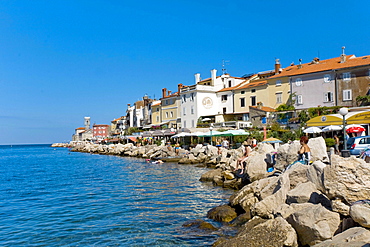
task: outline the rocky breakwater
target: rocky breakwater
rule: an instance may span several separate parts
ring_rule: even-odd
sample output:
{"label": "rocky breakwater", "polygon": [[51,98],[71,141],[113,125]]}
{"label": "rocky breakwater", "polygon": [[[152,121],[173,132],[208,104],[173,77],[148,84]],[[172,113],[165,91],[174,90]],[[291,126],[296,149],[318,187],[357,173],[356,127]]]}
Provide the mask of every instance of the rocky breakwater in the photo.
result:
{"label": "rocky breakwater", "polygon": [[[290,144],[285,144],[274,150],[270,144],[259,144],[247,162],[246,172],[250,183],[245,185],[234,193],[229,200],[229,204],[219,206],[210,210],[207,216],[211,219],[223,222],[225,227],[238,227],[238,233],[231,236],[223,236],[213,245],[218,247],[225,246],[315,246],[319,247],[330,246],[370,246],[370,165],[362,160],[354,157],[344,158],[334,154],[329,158],[327,154],[324,138],[311,138],[308,144],[311,149],[312,162],[309,166],[298,162],[287,169],[290,164],[297,160],[297,152],[300,146],[297,141]],[[235,175],[232,170],[235,166],[235,158],[229,151],[225,151],[231,156],[218,165],[216,170],[221,170],[216,173],[211,171],[203,175],[201,179],[223,185],[244,179]],[[275,152],[275,171],[268,173],[267,168],[271,165],[269,156]]]}

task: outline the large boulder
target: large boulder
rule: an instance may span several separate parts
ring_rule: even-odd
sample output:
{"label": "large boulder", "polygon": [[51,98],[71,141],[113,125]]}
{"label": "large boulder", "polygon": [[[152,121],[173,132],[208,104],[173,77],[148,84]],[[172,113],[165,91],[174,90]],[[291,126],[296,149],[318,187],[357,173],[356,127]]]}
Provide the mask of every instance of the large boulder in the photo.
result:
{"label": "large boulder", "polygon": [[368,228],[370,228],[370,200],[365,200],[354,203],[350,208],[350,209],[349,213],[353,220],[358,223],[362,226]]}
{"label": "large boulder", "polygon": [[280,217],[274,218],[276,219],[265,220],[255,217],[242,226],[242,230],[238,233],[236,237],[223,241],[219,243],[215,243],[214,246],[221,247],[243,246],[248,247],[256,247],[265,246],[278,247],[283,246],[290,247],[294,247],[298,246],[296,233],[292,226],[286,222],[286,220]]}
{"label": "large boulder", "polygon": [[298,157],[298,152],[300,148],[300,143],[297,141],[295,141],[290,144],[286,144],[282,145],[278,148],[276,157],[275,158],[276,161],[275,168],[282,171],[289,165],[296,161]]}
{"label": "large boulder", "polygon": [[273,212],[276,207],[280,205],[285,203],[287,194],[289,190],[290,186],[289,177],[285,174],[284,173],[281,177],[280,175],[277,185],[274,190],[273,194],[254,204],[252,208],[251,209],[252,215],[261,216],[259,217],[266,218],[273,218]]}
{"label": "large boulder", "polygon": [[340,224],[340,218],[339,214],[328,210],[322,206],[317,204],[313,204],[301,210],[296,212],[290,215],[287,220],[295,229],[298,235],[299,242],[303,245],[314,245],[326,240],[331,239],[338,228]]}
{"label": "large boulder", "polygon": [[370,231],[360,227],[353,227],[335,236],[331,239],[320,243],[316,245],[313,246],[315,247],[365,247],[369,247],[370,245]]}
{"label": "large boulder", "polygon": [[288,204],[295,203],[305,203],[310,201],[314,194],[314,193],[318,194],[319,191],[317,189],[315,185],[311,182],[305,182],[307,183],[302,183],[296,186],[297,187],[291,190],[287,193],[287,202]]}
{"label": "large boulder", "polygon": [[324,138],[320,136],[321,137],[313,138],[309,139],[308,144],[307,144],[309,147],[311,151],[311,161],[317,161],[317,160],[325,162],[329,162],[329,159],[328,154],[326,150],[327,149],[326,144]]}
{"label": "large boulder", "polygon": [[229,222],[233,220],[237,217],[237,214],[234,208],[233,208],[228,205],[222,205],[211,209],[211,210],[208,211],[207,216],[210,219],[220,222]]}
{"label": "large boulder", "polygon": [[267,163],[265,162],[266,156],[265,154],[260,154],[255,152],[247,159],[246,164],[246,172],[252,182],[260,179],[263,178],[267,177]]}
{"label": "large boulder", "polygon": [[220,169],[213,169],[215,170],[210,170],[203,174],[202,175],[200,179],[200,181],[214,181],[215,177],[222,177],[222,170]]}
{"label": "large boulder", "polygon": [[331,165],[326,166],[324,169],[324,187],[325,187],[327,196],[331,199],[339,198],[344,200],[345,203],[349,205],[357,201],[366,199],[370,199],[370,164],[365,162],[364,160],[353,157],[343,158],[337,155],[331,155],[331,161],[332,159]]}

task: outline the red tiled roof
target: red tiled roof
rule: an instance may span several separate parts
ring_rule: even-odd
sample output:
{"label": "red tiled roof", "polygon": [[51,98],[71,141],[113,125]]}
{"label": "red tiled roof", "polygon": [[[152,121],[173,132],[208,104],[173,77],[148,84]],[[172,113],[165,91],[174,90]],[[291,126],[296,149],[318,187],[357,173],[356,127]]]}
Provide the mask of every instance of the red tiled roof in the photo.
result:
{"label": "red tiled roof", "polygon": [[274,112],[277,111],[273,108],[265,106],[257,107],[259,106],[250,106],[248,107],[253,108],[267,112]]}
{"label": "red tiled roof", "polygon": [[249,83],[237,88],[238,89],[244,89],[256,87],[266,85],[267,83],[267,81],[265,80],[256,80],[254,81],[253,81]]}
{"label": "red tiled roof", "polygon": [[326,71],[337,69],[342,69],[360,66],[370,65],[370,56],[357,57],[357,58],[353,55],[348,55],[345,62],[341,63],[341,57],[339,57],[323,60],[316,63],[312,62],[299,65],[292,65],[283,69],[283,71],[279,74],[273,76],[269,78],[277,78],[286,76],[290,76],[304,74]]}
{"label": "red tiled roof", "polygon": [[124,118],[123,116],[121,117],[113,120],[110,122],[115,122],[120,120]]}
{"label": "red tiled roof", "polygon": [[178,92],[174,92],[176,93],[173,93],[169,95],[167,95],[161,98],[161,99],[175,97],[179,96]]}
{"label": "red tiled roof", "polygon": [[99,125],[95,124],[94,123],[93,127],[109,127],[109,125],[101,124],[100,125],[98,124]]}
{"label": "red tiled roof", "polygon": [[157,106],[161,105],[161,102],[159,102],[155,104],[152,104],[152,106]]}
{"label": "red tiled roof", "polygon": [[80,128],[76,128],[76,130],[81,130],[86,128],[84,127],[78,127]]}

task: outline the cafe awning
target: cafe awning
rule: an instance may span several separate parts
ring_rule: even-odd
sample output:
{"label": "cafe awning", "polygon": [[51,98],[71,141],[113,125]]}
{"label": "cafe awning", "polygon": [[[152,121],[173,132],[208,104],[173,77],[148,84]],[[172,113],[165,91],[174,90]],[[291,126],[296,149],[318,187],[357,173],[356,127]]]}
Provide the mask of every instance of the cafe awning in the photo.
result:
{"label": "cafe awning", "polygon": [[[344,124],[343,123],[343,116],[339,114],[332,114],[328,115],[318,116],[307,121],[307,127],[318,126],[340,125]],[[350,112],[346,115],[345,120],[346,118],[346,124],[369,124],[370,122],[370,111],[357,111],[355,112]]]}

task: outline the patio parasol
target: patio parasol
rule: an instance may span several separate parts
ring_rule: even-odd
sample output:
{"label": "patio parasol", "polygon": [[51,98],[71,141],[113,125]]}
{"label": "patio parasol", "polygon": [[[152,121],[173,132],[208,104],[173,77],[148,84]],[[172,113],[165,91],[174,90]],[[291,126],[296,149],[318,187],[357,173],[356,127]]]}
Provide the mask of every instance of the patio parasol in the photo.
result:
{"label": "patio parasol", "polygon": [[322,129],[322,132],[326,132],[337,131],[342,130],[342,127],[341,126],[333,125],[329,125],[331,126],[327,126]]}
{"label": "patio parasol", "polygon": [[350,125],[346,126],[346,132],[349,133],[357,133],[365,131],[365,128],[360,125]]}
{"label": "patio parasol", "polygon": [[270,137],[272,138],[268,138],[262,141],[262,143],[282,143],[284,142],[276,138]]}
{"label": "patio parasol", "polygon": [[310,127],[308,128],[302,131],[307,134],[307,133],[312,134],[317,133],[321,133],[322,131],[320,128],[316,127]]}

